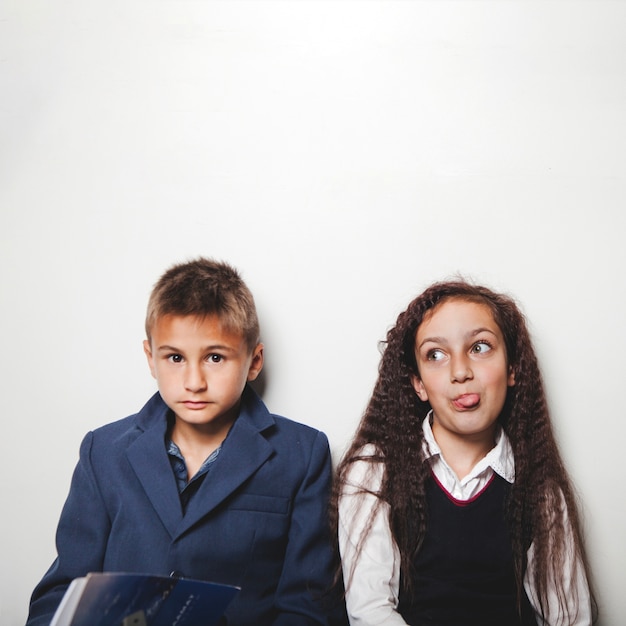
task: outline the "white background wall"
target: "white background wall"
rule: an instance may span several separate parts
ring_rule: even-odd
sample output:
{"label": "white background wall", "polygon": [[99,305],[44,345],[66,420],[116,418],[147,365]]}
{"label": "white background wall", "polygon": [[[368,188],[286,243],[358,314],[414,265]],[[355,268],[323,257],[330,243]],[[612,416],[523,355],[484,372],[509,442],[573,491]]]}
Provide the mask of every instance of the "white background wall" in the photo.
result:
{"label": "white background wall", "polygon": [[626,507],[623,484],[625,328],[626,3],[601,1],[229,2],[154,0],[0,0],[0,326],[4,351],[0,364],[0,395],[2,399],[0,624],[15,626],[25,621],[29,593],[54,557],[53,534],[84,432],[137,410],[154,389],[141,349],[145,303],[152,284],[167,266],[203,253],[236,264],[256,295],[266,346],[265,400],[273,410],[326,430],[337,458],[354,430],[376,378],[379,340],[408,302],[430,282],[459,272],[516,295],[527,313],[543,367],[562,451],[582,498],[585,526],[605,626],[622,624],[626,613]]}

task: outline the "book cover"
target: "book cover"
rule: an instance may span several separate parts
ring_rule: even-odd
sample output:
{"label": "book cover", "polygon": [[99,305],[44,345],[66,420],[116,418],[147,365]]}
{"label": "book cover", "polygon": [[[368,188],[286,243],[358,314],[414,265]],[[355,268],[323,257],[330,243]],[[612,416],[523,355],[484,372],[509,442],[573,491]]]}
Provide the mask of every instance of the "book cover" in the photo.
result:
{"label": "book cover", "polygon": [[215,626],[219,618],[238,591],[237,587],[197,580],[122,573],[90,573],[86,577],[77,579],[69,587],[52,621],[50,626]]}

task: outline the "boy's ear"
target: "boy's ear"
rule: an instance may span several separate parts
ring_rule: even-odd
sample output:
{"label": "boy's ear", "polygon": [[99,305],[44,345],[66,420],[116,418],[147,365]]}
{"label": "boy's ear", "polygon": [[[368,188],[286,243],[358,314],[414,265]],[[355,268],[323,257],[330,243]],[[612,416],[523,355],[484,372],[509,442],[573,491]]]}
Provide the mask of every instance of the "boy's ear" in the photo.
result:
{"label": "boy's ear", "polygon": [[420,400],[424,402],[428,401],[428,395],[424,386],[420,378],[415,375],[411,375],[411,382],[414,389],[416,393]]}
{"label": "boy's ear", "polygon": [[156,376],[154,366],[154,361],[151,349],[150,340],[143,340],[143,346],[144,352],[147,358],[148,363],[150,370],[152,376],[156,379]]}
{"label": "boy's ear", "polygon": [[252,353],[252,357],[247,377],[247,381],[252,381],[256,379],[261,371],[263,366],[264,360],[263,351],[265,346],[260,342],[255,348]]}

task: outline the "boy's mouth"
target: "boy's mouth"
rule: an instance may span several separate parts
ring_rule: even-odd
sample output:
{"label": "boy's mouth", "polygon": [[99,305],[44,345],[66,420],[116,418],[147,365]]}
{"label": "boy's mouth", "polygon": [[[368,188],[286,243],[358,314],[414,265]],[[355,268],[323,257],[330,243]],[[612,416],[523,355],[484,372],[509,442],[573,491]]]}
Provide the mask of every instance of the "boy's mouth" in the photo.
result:
{"label": "boy's mouth", "polygon": [[207,401],[198,401],[186,400],[188,401],[183,401],[183,405],[187,408],[192,409],[201,409],[205,407],[209,404]]}
{"label": "boy's mouth", "polygon": [[467,410],[475,408],[479,404],[480,400],[479,394],[473,393],[468,393],[460,396],[453,400],[452,403],[458,410]]}

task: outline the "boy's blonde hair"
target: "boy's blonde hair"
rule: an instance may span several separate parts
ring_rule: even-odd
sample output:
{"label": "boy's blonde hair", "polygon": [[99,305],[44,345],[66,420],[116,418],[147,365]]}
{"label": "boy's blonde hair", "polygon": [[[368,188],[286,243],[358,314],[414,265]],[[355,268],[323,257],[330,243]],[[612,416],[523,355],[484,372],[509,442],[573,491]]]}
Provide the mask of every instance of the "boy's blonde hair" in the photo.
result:
{"label": "boy's blonde hair", "polygon": [[164,273],[154,286],[149,299],[145,324],[147,339],[151,341],[151,331],[157,319],[167,315],[208,317],[215,315],[228,331],[240,333],[251,352],[259,342],[259,324],[255,304],[252,294],[235,269],[226,263],[201,257],[193,261],[174,265]]}

